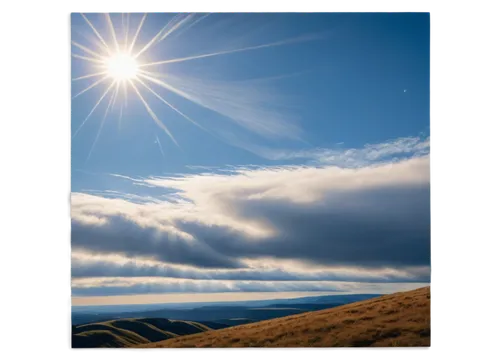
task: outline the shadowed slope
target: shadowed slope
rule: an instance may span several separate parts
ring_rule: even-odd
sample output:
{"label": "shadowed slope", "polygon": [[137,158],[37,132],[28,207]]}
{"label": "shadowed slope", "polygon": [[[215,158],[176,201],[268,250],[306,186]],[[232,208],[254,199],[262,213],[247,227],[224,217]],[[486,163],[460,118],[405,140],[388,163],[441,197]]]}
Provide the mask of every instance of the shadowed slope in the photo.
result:
{"label": "shadowed slope", "polygon": [[137,346],[143,348],[166,347],[351,347],[378,346],[382,347],[399,346],[403,347],[414,346],[430,346],[430,287],[410,291],[386,295],[380,297],[325,310],[306,313],[213,331]]}
{"label": "shadowed slope", "polygon": [[[196,322],[184,321],[176,321],[159,318],[143,318],[139,319],[121,319],[103,322],[73,326],[72,345],[75,348],[108,347],[128,347],[146,343],[154,342],[189,334],[197,333],[212,330],[207,325]],[[216,328],[224,327],[224,325],[218,325]]]}

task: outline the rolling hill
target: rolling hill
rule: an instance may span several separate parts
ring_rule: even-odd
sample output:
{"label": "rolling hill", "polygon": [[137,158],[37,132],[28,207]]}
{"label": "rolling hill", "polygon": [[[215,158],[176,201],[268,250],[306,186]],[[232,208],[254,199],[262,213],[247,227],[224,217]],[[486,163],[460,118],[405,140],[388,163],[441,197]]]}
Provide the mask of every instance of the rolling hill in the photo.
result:
{"label": "rolling hill", "polygon": [[128,347],[140,344],[155,342],[188,334],[193,334],[227,327],[227,325],[214,323],[208,323],[204,324],[196,322],[171,320],[162,318],[139,318],[135,319],[121,319],[95,323],[85,324],[72,327],[72,348],[84,348],[107,347],[111,348]]}
{"label": "rolling hill", "polygon": [[208,331],[183,337],[172,338],[157,342],[137,345],[138,348],[197,347],[366,347],[370,346],[389,347],[406,347],[415,346],[426,347],[430,346],[430,287],[410,291],[386,295],[329,309],[305,313],[227,328],[215,331]]}

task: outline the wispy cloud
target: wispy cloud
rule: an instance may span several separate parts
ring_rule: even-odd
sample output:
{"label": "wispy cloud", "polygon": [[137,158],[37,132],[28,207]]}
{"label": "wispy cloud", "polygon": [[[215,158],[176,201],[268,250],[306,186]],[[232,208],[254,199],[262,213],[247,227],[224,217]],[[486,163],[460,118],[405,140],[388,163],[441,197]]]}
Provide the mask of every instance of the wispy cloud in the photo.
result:
{"label": "wispy cloud", "polygon": [[335,165],[341,167],[361,167],[383,161],[396,161],[413,157],[428,155],[430,151],[430,137],[426,136],[411,136],[409,137],[403,137],[376,144],[368,144],[359,148],[343,148],[339,145],[335,148],[316,148],[300,150],[295,150],[275,149],[242,141],[232,141],[232,144],[243,148],[266,159],[277,161],[297,160],[301,160],[319,165]]}
{"label": "wispy cloud", "polygon": [[162,203],[163,200],[150,196],[140,195],[128,193],[112,190],[97,190],[88,189],[82,191],[84,192],[93,195],[110,198],[116,198],[125,200],[133,202],[152,203]]}

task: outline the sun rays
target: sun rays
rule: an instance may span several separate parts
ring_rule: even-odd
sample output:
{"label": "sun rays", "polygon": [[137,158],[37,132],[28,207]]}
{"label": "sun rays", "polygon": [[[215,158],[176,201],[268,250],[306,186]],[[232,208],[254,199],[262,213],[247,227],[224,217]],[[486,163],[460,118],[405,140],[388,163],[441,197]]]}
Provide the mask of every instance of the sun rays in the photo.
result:
{"label": "sun rays", "polygon": [[[72,57],[84,62],[88,72],[72,80],[75,82],[85,80],[90,83],[72,97],[75,99],[88,92],[100,89],[102,93],[90,109],[88,114],[73,134],[74,139],[78,134],[100,105],[106,108],[87,159],[91,156],[104,124],[111,112],[116,111],[120,127],[123,115],[127,110],[128,103],[132,96],[138,99],[153,122],[159,128],[168,136],[175,145],[179,146],[172,132],[153,109],[145,94],[151,95],[175,115],[210,133],[211,132],[185,113],[167,99],[159,90],[166,91],[198,105],[210,109],[232,119],[224,111],[204,105],[204,101],[194,97],[190,92],[169,81],[169,77],[162,72],[161,66],[169,64],[189,61],[282,45],[297,41],[297,39],[198,54],[149,62],[145,61],[145,55],[171,36],[180,34],[194,27],[211,14],[178,14],[174,16],[148,41],[143,44],[138,41],[147,19],[147,14],[143,14],[134,29],[131,25],[131,14],[104,14],[103,26],[107,29],[105,33],[99,31],[95,25],[85,14],[81,14],[92,37],[92,46],[82,44],[76,41],[72,41],[73,50]],[[148,71],[152,67],[159,68],[157,72]]]}

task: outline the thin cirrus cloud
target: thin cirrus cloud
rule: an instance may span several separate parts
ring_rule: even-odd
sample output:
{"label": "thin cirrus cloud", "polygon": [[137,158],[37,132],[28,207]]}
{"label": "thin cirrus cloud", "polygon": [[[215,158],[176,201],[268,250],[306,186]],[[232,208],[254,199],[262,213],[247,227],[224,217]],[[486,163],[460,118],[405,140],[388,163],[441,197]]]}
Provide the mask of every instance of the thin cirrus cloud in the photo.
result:
{"label": "thin cirrus cloud", "polygon": [[[368,166],[342,167],[328,163],[318,166],[239,167],[229,170],[171,177],[156,177],[134,180],[170,193],[166,199],[136,200],[132,197],[82,193],[72,193],[73,293],[77,295],[122,294],[130,293],[195,292],[200,288],[207,292],[260,291],[269,289],[271,283],[283,291],[289,290],[304,291],[349,289],[339,283],[360,282],[377,284],[423,282],[429,282],[430,250],[430,189],[428,139],[419,141],[403,140],[362,148]],[[102,285],[103,279],[121,278],[115,286]],[[378,161],[384,158],[397,156],[397,161]],[[149,278],[147,285],[134,280]],[[82,281],[95,283],[82,287]]]}
{"label": "thin cirrus cloud", "polygon": [[397,161],[398,160],[428,155],[430,151],[430,137],[422,136],[415,136],[403,137],[376,144],[368,144],[361,148],[342,149],[340,146],[337,148],[316,148],[300,150],[288,150],[271,148],[246,141],[229,136],[224,138],[232,144],[269,160],[278,161],[303,160],[319,165],[333,165],[345,168],[353,168],[366,166],[376,162],[387,160]]}

